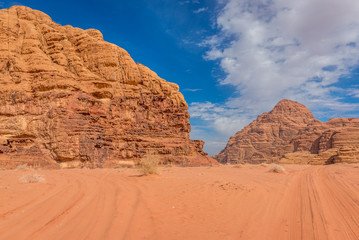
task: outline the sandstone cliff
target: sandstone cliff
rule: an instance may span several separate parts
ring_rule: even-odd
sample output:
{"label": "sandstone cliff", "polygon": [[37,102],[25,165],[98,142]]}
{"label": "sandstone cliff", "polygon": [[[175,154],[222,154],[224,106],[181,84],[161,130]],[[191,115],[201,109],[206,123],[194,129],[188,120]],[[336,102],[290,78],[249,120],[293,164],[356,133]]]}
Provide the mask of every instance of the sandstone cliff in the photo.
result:
{"label": "sandstone cliff", "polygon": [[59,167],[84,166],[93,167],[114,166],[120,161],[138,161],[148,153],[159,155],[162,162],[170,162],[188,165],[201,165],[213,162],[202,150],[203,142],[189,139],[190,126],[186,103],[176,84],[165,81],[148,68],[135,62],[125,50],[113,44],[104,41],[101,33],[94,29],[84,30],[70,26],[62,26],[53,22],[49,16],[41,12],[22,6],[15,6],[8,9],[0,10],[0,166],[11,167],[24,163],[42,167]]}
{"label": "sandstone cliff", "polygon": [[295,163],[324,164],[342,162],[355,162],[359,161],[359,119],[353,118],[339,118],[330,120],[324,123],[314,118],[311,112],[303,105],[297,102],[286,100],[281,100],[270,112],[259,115],[257,119],[243,129],[232,136],[227,144],[226,148],[213,157],[222,163],[273,163],[271,162]]}

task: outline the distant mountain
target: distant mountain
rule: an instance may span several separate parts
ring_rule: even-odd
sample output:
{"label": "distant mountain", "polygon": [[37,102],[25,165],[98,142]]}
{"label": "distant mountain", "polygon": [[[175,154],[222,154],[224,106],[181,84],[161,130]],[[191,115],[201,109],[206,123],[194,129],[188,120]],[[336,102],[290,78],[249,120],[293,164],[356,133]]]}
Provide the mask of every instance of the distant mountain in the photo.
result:
{"label": "distant mountain", "polygon": [[340,118],[332,119],[324,123],[314,118],[310,110],[303,105],[297,102],[285,99],[280,101],[270,112],[261,114],[254,121],[231,137],[226,146],[220,153],[213,157],[221,163],[270,163],[274,162],[291,163],[301,163],[320,164],[342,162],[359,162],[359,119],[355,118]]}

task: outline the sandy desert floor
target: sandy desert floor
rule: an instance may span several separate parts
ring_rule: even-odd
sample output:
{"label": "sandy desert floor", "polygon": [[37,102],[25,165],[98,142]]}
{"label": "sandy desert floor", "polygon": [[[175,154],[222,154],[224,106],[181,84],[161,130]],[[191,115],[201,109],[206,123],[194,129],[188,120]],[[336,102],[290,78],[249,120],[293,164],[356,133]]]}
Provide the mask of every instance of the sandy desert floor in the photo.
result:
{"label": "sandy desert floor", "polygon": [[[287,174],[269,173],[266,166],[244,166],[237,168],[230,166],[191,168],[161,168],[161,174],[141,177],[137,169],[104,169],[86,170],[82,169],[64,170],[12,170],[0,171],[0,239],[180,239],[320,239],[359,239],[359,165],[331,165],[327,166],[285,166]],[[43,176],[44,182],[26,184],[21,182],[23,175],[36,173]]]}

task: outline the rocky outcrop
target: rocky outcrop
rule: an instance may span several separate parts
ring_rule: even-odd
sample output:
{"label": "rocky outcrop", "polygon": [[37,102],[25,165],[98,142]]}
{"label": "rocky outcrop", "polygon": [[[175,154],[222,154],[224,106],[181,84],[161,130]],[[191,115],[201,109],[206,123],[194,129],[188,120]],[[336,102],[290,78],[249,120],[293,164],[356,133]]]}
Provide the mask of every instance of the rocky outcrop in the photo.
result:
{"label": "rocky outcrop", "polygon": [[259,115],[257,119],[230,138],[225,149],[213,157],[222,163],[268,163],[277,162],[286,163],[325,164],[343,162],[359,162],[359,119],[353,118],[340,118],[332,119],[324,123],[314,118],[311,112],[303,105],[297,102],[286,100],[282,100],[276,105],[272,111]]}
{"label": "rocky outcrop", "polygon": [[70,26],[62,26],[53,22],[49,16],[41,12],[22,6],[15,6],[9,9],[0,10],[0,166],[11,167],[24,163],[42,167],[67,167],[72,166],[103,167],[116,165],[120,161],[138,161],[148,153],[160,156],[161,161],[189,165],[201,165],[215,162],[202,151],[203,142],[189,139],[190,126],[186,103],[176,84],[165,81],[148,68],[135,62],[125,50],[113,44],[104,41],[101,33],[94,29],[84,30]]}

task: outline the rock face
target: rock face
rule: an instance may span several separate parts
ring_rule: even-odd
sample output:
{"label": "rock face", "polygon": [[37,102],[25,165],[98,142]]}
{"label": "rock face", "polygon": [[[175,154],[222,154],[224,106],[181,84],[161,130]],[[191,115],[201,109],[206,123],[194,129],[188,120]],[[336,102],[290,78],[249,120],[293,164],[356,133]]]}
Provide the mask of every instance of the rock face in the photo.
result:
{"label": "rock face", "polygon": [[162,162],[170,162],[188,165],[201,165],[215,162],[202,151],[203,142],[189,139],[190,126],[186,103],[176,84],[165,81],[148,68],[135,62],[125,50],[113,44],[104,41],[101,33],[95,29],[84,30],[70,26],[62,26],[53,22],[49,16],[41,12],[22,6],[15,6],[9,9],[0,10],[0,165],[5,168],[24,163],[42,167],[61,167],[82,166],[95,167],[112,166],[127,160],[138,161],[148,153],[159,155]]}
{"label": "rock face", "polygon": [[230,138],[225,149],[213,157],[222,163],[273,163],[271,162],[324,164],[342,162],[359,162],[359,119],[353,118],[342,118],[332,119],[324,123],[314,118],[311,112],[303,104],[289,100],[281,100],[270,112],[259,115],[257,119]]}

